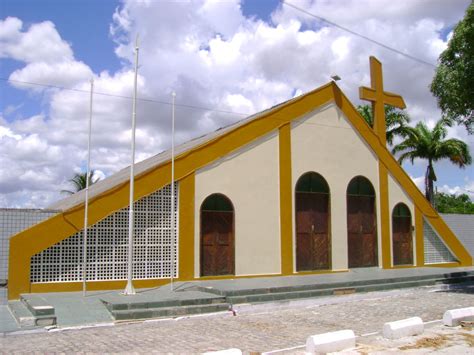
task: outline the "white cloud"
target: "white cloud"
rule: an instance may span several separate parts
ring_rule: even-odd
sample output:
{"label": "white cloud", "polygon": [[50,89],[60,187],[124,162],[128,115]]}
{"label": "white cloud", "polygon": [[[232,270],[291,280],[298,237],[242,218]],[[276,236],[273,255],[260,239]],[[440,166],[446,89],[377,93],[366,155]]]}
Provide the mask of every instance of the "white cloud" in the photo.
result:
{"label": "white cloud", "polygon": [[464,185],[460,186],[459,185],[453,186],[446,184],[443,185],[438,187],[438,191],[440,192],[457,195],[466,194],[469,196],[472,201],[474,201],[474,180],[467,179]]}
{"label": "white cloud", "polygon": [[21,69],[16,70],[10,75],[9,79],[13,81],[12,85],[19,88],[37,91],[43,91],[44,87],[25,84],[19,82],[36,83],[48,83],[48,85],[67,87],[73,87],[77,84],[83,82],[88,78],[92,78],[93,73],[89,67],[82,62],[74,61],[65,61],[63,62],[48,63],[44,62],[34,62],[27,65]]}
{"label": "white cloud", "polygon": [[53,23],[49,21],[47,21],[31,25],[27,31],[22,31],[23,27],[23,23],[20,19],[12,17],[8,17],[4,20],[0,20],[0,58],[10,58],[28,63],[39,61],[50,63],[58,61],[73,60],[73,54],[69,44],[62,40]]}
{"label": "white cloud", "polygon": [[418,189],[424,193],[425,188],[424,183],[425,176],[420,176],[416,177],[410,176],[410,177],[418,188]]}

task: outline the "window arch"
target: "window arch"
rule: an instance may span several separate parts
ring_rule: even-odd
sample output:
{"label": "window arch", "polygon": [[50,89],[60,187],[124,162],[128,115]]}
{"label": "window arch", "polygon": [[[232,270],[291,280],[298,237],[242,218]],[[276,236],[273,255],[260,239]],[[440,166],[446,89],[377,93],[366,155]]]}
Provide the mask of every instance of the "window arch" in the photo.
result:
{"label": "window arch", "polygon": [[393,209],[392,214],[393,217],[410,217],[411,219],[411,213],[407,205],[403,203],[399,202]]}
{"label": "window arch", "polygon": [[355,176],[350,182],[347,189],[347,193],[348,195],[359,196],[375,196],[375,191],[372,184],[368,179],[363,176]]}
{"label": "window arch", "polygon": [[213,211],[230,212],[234,211],[233,205],[230,199],[226,196],[220,193],[215,193],[208,196],[203,202],[201,206],[201,211]]}
{"label": "window arch", "polygon": [[329,186],[324,178],[320,174],[313,172],[307,172],[300,177],[296,185],[296,192],[303,192],[324,193],[329,193]]}

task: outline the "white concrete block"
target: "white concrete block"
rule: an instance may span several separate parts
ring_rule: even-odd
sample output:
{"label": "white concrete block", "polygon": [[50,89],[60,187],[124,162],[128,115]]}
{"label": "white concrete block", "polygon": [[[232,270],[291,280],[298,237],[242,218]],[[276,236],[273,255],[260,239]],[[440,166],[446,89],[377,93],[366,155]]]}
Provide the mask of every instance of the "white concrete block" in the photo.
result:
{"label": "white concrete block", "polygon": [[231,349],[219,350],[221,351],[207,352],[202,355],[242,355],[242,351],[240,349],[234,348],[229,348]]}
{"label": "white concrete block", "polygon": [[474,307],[466,307],[468,308],[463,308],[450,310],[446,311],[443,316],[443,324],[447,326],[456,326],[460,325],[460,322],[466,320],[474,320]]}
{"label": "white concrete block", "polygon": [[419,317],[414,317],[406,319],[392,322],[385,323],[383,327],[383,336],[388,339],[398,339],[404,337],[422,334],[424,330],[424,325],[422,319]]}
{"label": "white concrete block", "polygon": [[306,345],[306,352],[313,354],[322,354],[350,349],[355,347],[355,333],[351,330],[343,330],[310,336],[307,338]]}

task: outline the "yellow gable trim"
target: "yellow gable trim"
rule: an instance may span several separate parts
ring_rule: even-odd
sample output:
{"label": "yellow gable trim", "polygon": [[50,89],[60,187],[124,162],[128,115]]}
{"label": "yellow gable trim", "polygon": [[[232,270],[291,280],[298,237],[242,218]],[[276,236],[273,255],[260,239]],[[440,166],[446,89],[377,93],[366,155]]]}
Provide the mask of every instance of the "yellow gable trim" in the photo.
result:
{"label": "yellow gable trim", "polygon": [[[324,105],[334,101],[355,128],[379,157],[393,176],[406,191],[427,218],[459,260],[462,266],[472,265],[472,258],[403,170],[385,147],[381,145],[375,133],[360,116],[355,108],[335,83],[332,82],[309,93],[283,104],[232,130],[178,156],[175,163],[176,180],[181,180],[197,170],[274,130]],[[74,208],[44,221],[12,237],[10,241],[9,282],[9,299],[17,299],[21,293],[30,291],[29,277],[30,261],[32,256],[79,231],[83,226],[84,205],[80,205]],[[129,182],[117,186],[91,200],[89,207],[89,223],[92,225],[114,212],[128,205]],[[166,162],[136,177],[135,184],[135,200],[142,198],[170,183],[170,162]]]}

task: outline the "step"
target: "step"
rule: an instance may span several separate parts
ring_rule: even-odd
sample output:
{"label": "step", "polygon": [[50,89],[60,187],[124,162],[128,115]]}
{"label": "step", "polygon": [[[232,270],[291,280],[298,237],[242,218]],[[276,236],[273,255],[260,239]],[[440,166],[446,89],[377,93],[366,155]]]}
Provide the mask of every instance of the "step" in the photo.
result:
{"label": "step", "polygon": [[172,300],[161,300],[142,302],[127,302],[121,303],[117,301],[112,302],[105,299],[101,300],[110,312],[114,311],[129,310],[151,309],[168,308],[175,307],[198,306],[211,305],[216,304],[220,304],[225,302],[225,297],[220,297],[216,298],[198,298],[194,299]]}
{"label": "step", "polygon": [[20,299],[26,306],[34,316],[54,316],[55,312],[54,307],[45,301],[44,299],[37,295],[33,294],[21,294]]}
{"label": "step", "polygon": [[234,290],[221,290],[214,288],[199,286],[195,287],[200,291],[220,295],[224,295],[228,297],[255,295],[292,292],[319,290],[324,290],[340,288],[348,288],[368,285],[372,285],[392,283],[399,283],[417,281],[430,281],[433,283],[443,282],[448,283],[464,282],[468,280],[474,280],[474,272],[457,272],[459,273],[412,276],[394,277],[385,279],[369,280],[350,281],[319,284],[312,284],[288,286],[284,286],[265,288],[261,288]]}
{"label": "step", "polygon": [[57,321],[54,307],[46,302],[45,300],[38,295],[32,294],[20,294],[20,300],[26,307],[30,312],[35,319],[35,326],[48,326],[55,325]]}
{"label": "step", "polygon": [[46,315],[34,315],[24,302],[20,301],[9,301],[8,305],[17,322],[21,328],[29,328],[49,326],[56,324],[56,316],[48,314]]}
{"label": "step", "polygon": [[16,301],[10,301],[8,304],[11,312],[15,318],[18,324],[21,328],[34,327],[35,325],[35,318],[23,302],[18,300]]}
{"label": "step", "polygon": [[432,285],[445,282],[445,279],[440,280],[434,279],[428,280],[416,280],[393,283],[394,282],[380,284],[362,285],[350,287],[330,288],[298,291],[300,290],[286,292],[274,293],[251,294],[227,297],[227,301],[231,304],[248,303],[258,303],[274,301],[280,301],[294,299],[298,299],[311,298],[360,292],[364,292],[381,291],[402,288],[408,288]]}
{"label": "step", "polygon": [[114,310],[111,313],[115,320],[119,321],[126,320],[136,320],[169,317],[173,317],[197,314],[220,312],[229,310],[229,304],[225,303],[221,303],[217,304],[198,305],[169,307],[165,307],[142,309]]}

